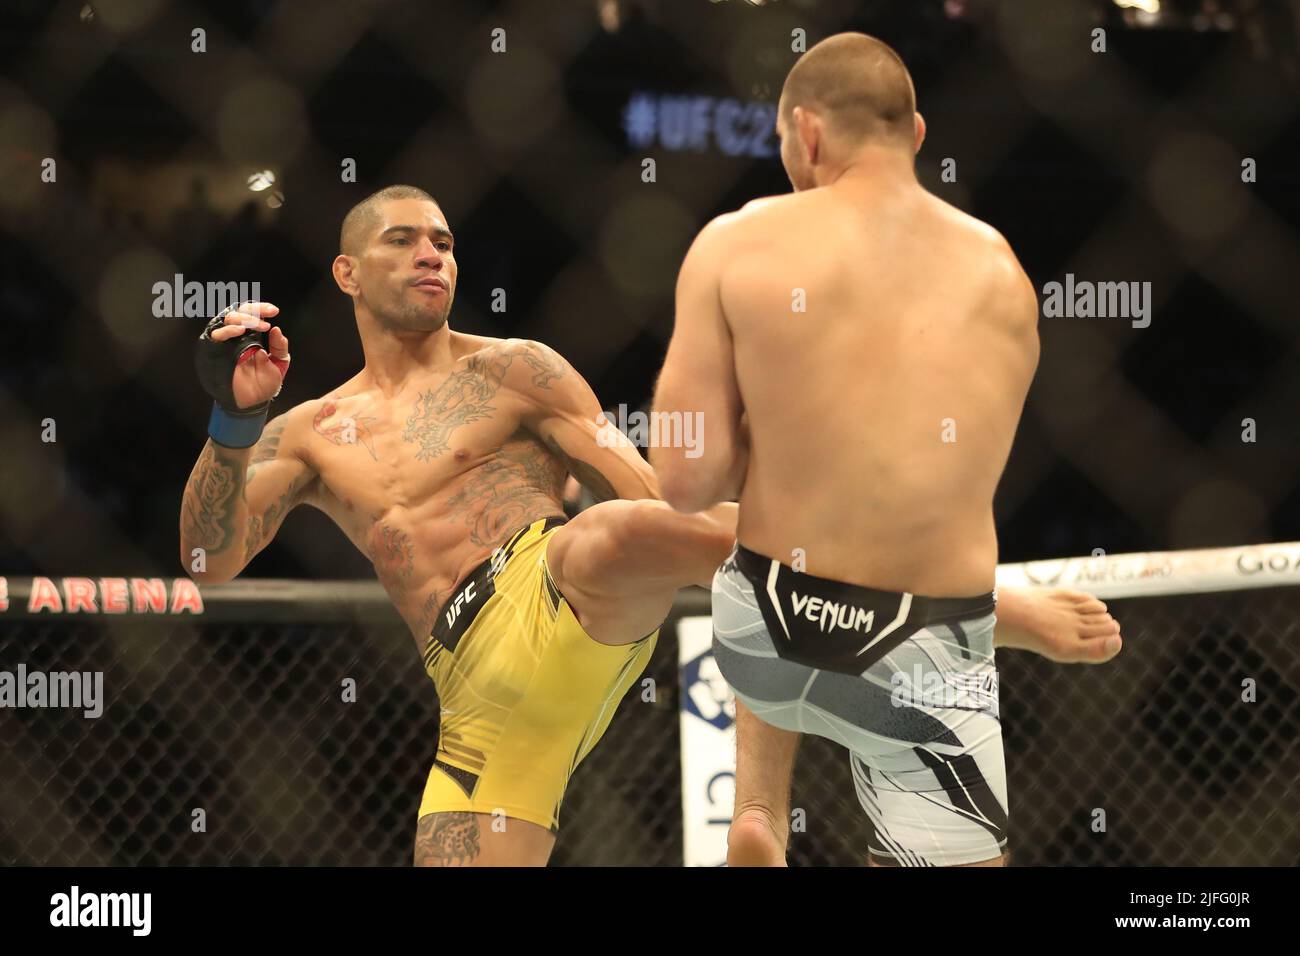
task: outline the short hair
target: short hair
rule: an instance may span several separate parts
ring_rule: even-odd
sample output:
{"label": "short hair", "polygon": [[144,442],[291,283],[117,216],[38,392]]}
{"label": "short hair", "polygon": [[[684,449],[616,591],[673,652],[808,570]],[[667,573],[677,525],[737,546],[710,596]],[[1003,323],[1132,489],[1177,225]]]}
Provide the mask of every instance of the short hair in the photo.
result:
{"label": "short hair", "polygon": [[392,185],[374,192],[353,206],[344,218],[341,226],[339,244],[341,253],[345,255],[355,255],[368,232],[378,224],[379,217],[378,208],[379,204],[390,200],[407,199],[421,199],[437,204],[436,200],[428,193],[420,188],[407,185]]}
{"label": "short hair", "polygon": [[787,126],[791,123],[794,106],[802,106],[824,114],[836,131],[855,144],[867,139],[911,144],[914,134],[915,92],[910,74],[898,54],[884,42],[862,33],[848,32],[831,36],[814,45],[796,63],[786,78],[781,95],[781,110]]}

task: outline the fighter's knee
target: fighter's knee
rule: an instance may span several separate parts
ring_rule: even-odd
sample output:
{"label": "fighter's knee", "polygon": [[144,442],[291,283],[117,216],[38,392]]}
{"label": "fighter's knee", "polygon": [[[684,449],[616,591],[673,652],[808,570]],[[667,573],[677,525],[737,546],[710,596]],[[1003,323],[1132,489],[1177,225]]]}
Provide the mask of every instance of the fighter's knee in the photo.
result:
{"label": "fighter's knee", "polygon": [[643,543],[661,527],[665,516],[672,512],[663,502],[649,500],[617,501],[618,507],[610,510],[605,529],[609,556],[613,557],[631,552],[638,543]]}
{"label": "fighter's knee", "polygon": [[656,521],[653,507],[666,507],[654,501],[610,501],[585,512],[573,525],[573,536],[562,551],[562,559],[552,571],[570,584],[586,591],[599,590],[601,583],[607,583],[618,574],[621,567],[635,557],[639,542],[643,546]]}

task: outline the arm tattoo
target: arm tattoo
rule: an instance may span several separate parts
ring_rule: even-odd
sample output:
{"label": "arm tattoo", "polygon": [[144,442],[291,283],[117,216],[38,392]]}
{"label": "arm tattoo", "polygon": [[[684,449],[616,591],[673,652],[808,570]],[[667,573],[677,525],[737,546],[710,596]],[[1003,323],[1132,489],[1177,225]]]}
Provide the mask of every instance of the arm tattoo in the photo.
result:
{"label": "arm tattoo", "polygon": [[250,515],[248,520],[244,560],[246,565],[252,559],[276,531],[289,511],[297,504],[296,497],[299,490],[298,480],[294,480],[278,501],[270,506],[262,516]]}
{"label": "arm tattoo", "polygon": [[287,415],[281,415],[267,425],[261,437],[253,448],[249,462],[250,466],[271,460],[277,457],[280,441],[287,422]]}
{"label": "arm tattoo", "polygon": [[235,498],[237,494],[242,498],[245,484],[245,469],[243,463],[233,456],[233,452],[209,441],[205,446],[186,490],[185,521],[184,531],[191,547],[202,547],[210,554],[220,553],[232,544],[235,536],[234,523],[237,504]]}
{"label": "arm tattoo", "polygon": [[553,437],[547,437],[546,442],[547,446],[583,486],[588,489],[598,503],[619,498],[618,494],[611,483],[598,469],[586,462],[569,456]]}
{"label": "arm tattoo", "polygon": [[532,381],[533,386],[544,389],[549,389],[551,381],[562,377],[565,371],[563,362],[554,351],[544,347],[522,347],[524,361],[537,372]]}
{"label": "arm tattoo", "polygon": [[480,855],[480,830],[475,814],[468,812],[442,812],[429,814],[419,819],[415,843],[414,862],[416,866],[461,866],[474,862]]}

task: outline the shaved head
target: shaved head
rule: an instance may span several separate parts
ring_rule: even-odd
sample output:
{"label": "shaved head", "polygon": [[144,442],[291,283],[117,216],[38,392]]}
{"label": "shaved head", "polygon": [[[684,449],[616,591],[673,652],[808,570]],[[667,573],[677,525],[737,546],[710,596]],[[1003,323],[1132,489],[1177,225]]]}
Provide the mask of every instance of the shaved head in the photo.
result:
{"label": "shaved head", "polygon": [[454,238],[437,202],[425,190],[406,185],[392,185],[373,193],[354,206],[345,217],[340,231],[340,252],[330,268],[341,291],[353,298],[359,325],[399,333],[434,333],[446,325],[455,294],[458,269],[454,252]]}
{"label": "shaved head", "polygon": [[423,190],[409,185],[394,185],[376,191],[355,205],[344,218],[340,233],[340,253],[344,255],[357,256],[365,242],[368,235],[380,225],[379,205],[389,200],[418,199],[437,204],[433,197]]}
{"label": "shaved head", "polygon": [[824,39],[806,52],[790,71],[784,84],[779,107],[782,122],[789,128],[794,107],[802,107],[824,117],[829,127],[848,144],[857,145],[867,140],[912,147],[914,134],[915,92],[909,73],[899,56],[885,43],[862,33],[840,33]]}

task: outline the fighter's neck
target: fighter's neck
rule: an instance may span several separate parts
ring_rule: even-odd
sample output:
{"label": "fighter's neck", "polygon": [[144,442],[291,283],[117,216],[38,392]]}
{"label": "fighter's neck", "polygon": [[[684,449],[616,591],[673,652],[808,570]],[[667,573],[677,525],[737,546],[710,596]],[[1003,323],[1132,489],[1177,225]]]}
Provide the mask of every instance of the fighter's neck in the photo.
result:
{"label": "fighter's neck", "polygon": [[816,177],[819,186],[833,185],[839,187],[874,192],[891,192],[903,189],[919,188],[914,158],[894,149],[887,150],[867,148],[858,153],[842,166],[820,172]]}
{"label": "fighter's neck", "polygon": [[374,388],[388,396],[396,394],[412,376],[432,371],[449,370],[459,357],[454,334],[445,323],[440,329],[430,332],[407,332],[373,328],[360,330],[365,361],[361,374],[361,381],[368,387]]}

